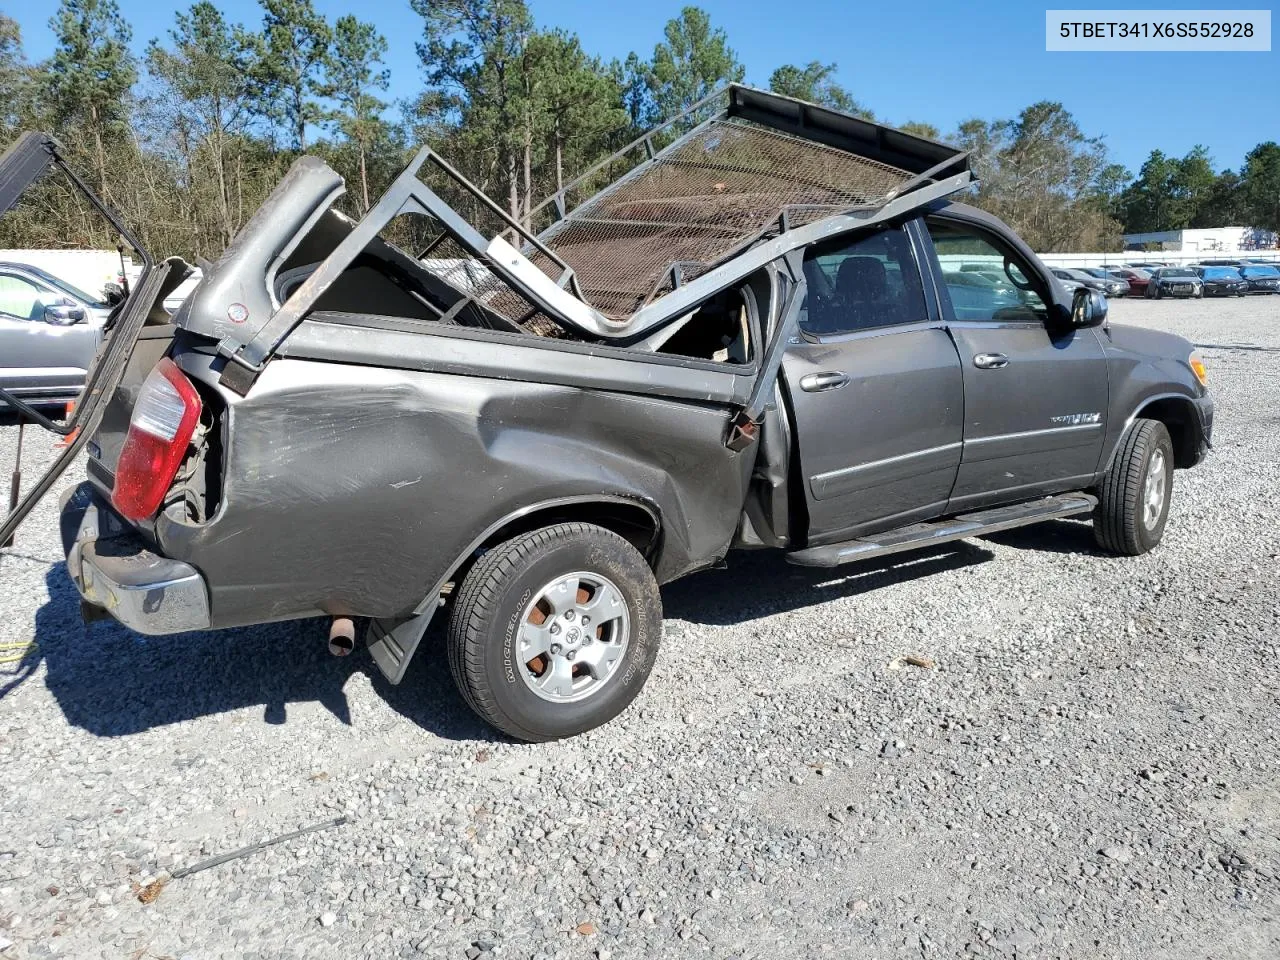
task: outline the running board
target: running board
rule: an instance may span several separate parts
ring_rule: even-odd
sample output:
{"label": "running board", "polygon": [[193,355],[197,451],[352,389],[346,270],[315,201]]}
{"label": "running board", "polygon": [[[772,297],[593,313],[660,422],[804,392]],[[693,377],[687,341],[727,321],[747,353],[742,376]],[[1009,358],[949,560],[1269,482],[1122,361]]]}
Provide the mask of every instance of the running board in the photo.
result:
{"label": "running board", "polygon": [[794,564],[813,567],[833,567],[856,561],[971,537],[980,536],[1047,520],[1066,517],[1092,511],[1097,503],[1096,497],[1085,493],[1074,493],[959,515],[945,520],[914,524],[868,537],[791,552],[786,555],[786,560]]}

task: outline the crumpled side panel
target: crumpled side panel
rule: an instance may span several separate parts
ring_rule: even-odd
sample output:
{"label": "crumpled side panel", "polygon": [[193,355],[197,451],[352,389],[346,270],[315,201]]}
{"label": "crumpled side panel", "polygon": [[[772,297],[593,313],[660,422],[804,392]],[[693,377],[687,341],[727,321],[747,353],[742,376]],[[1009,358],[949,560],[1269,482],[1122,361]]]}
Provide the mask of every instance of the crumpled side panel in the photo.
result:
{"label": "crumpled side panel", "polygon": [[[733,454],[721,444],[728,411],[721,406],[551,385],[296,360],[272,362],[248,399],[230,396],[222,508],[209,524],[197,527],[163,516],[156,529],[165,554],[197,565],[209,583],[214,626],[227,626],[316,613],[393,617],[412,612],[482,531],[517,510],[559,497],[624,496],[655,507],[663,519],[662,551],[656,572],[665,581],[720,557],[730,542],[743,503],[753,452]],[[181,362],[189,371],[209,358],[188,354]]]}

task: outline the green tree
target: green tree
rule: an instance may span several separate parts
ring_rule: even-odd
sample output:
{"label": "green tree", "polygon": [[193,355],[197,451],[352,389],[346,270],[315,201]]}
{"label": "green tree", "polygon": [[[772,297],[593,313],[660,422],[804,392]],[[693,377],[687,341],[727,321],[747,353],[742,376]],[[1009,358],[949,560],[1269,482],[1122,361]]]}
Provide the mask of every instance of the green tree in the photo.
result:
{"label": "green tree", "polygon": [[554,188],[558,193],[565,181],[565,167],[580,169],[605,152],[613,137],[620,131],[628,128],[630,117],[624,102],[625,93],[612,70],[585,53],[578,38],[562,31],[535,33],[530,43],[536,77],[534,91],[539,100],[538,111],[548,121],[544,137],[549,139],[551,167],[554,171]]}
{"label": "green tree", "polygon": [[[200,0],[186,12],[176,14],[174,28],[170,30],[168,47],[153,39],[146,53],[146,66],[155,83],[155,92],[143,103],[162,135],[158,146],[173,150],[193,191],[207,183],[212,187],[208,209],[216,212],[216,251],[229,244],[240,223],[237,198],[241,185],[232,182],[230,163],[240,154],[241,142],[253,118],[254,87],[251,74],[257,52],[255,40],[240,25],[229,25],[220,10],[207,0]],[[198,220],[208,217],[207,210],[191,208],[189,215]]]}
{"label": "green tree", "polygon": [[664,28],[665,41],[656,45],[649,72],[648,81],[658,116],[662,120],[670,119],[728,82],[741,82],[746,71],[730,47],[724,29],[712,27],[709,15],[700,8],[688,5],[682,9],[680,16],[669,21]]}
{"label": "green tree", "polygon": [[632,51],[624,61],[612,61],[609,69],[615,85],[619,90],[623,107],[628,117],[631,133],[638,134],[654,125],[657,110],[650,87],[650,65]]}
{"label": "green tree", "polygon": [[870,120],[874,120],[874,114],[858,102],[847,89],[837,83],[833,78],[837,70],[837,63],[824,64],[815,60],[803,68],[788,63],[779,67],[770,75],[769,88],[775,93],[818,104]]}
{"label": "green tree", "polygon": [[137,77],[136,63],[129,51],[131,30],[120,14],[115,0],[61,0],[58,10],[49,25],[55,36],[55,51],[43,69],[45,95],[54,120],[62,127],[75,126],[89,137],[98,186],[109,198],[108,147],[122,141],[128,129],[130,91]]}
{"label": "green tree", "polygon": [[1160,150],[1152,151],[1135,180],[1124,193],[1120,203],[1127,232],[1151,232],[1184,229],[1202,220],[1202,210],[1211,199],[1217,180],[1207,148],[1197,145],[1183,158],[1168,157]]}
{"label": "green tree", "polygon": [[525,94],[524,57],[534,23],[523,0],[411,0],[411,6],[424,20],[423,36],[416,47],[431,89],[419,102],[418,118],[429,127],[448,132],[460,155],[467,156],[467,167],[482,188],[494,188],[506,195],[510,216],[520,218],[525,202],[521,190],[521,168],[530,125],[529,106]]}
{"label": "green tree", "polygon": [[16,21],[0,13],[0,140],[6,143],[13,138],[29,116],[32,108],[33,80],[31,68],[25,59],[20,28]]}
{"label": "green tree", "polygon": [[1009,222],[1034,249],[1045,252],[1118,248],[1120,241],[1120,225],[1110,214],[1110,193],[1114,188],[1118,168],[1108,162],[1106,146],[1100,139],[1087,137],[1060,103],[1045,101],[1026,107],[1016,119],[992,121],[972,120],[963,123],[952,140],[972,153],[972,162],[980,181],[974,201]]}
{"label": "green tree", "polygon": [[926,139],[940,141],[942,137],[941,131],[935,126],[924,122],[910,121],[900,125],[898,129]]}
{"label": "green tree", "polygon": [[1259,144],[1247,154],[1241,173],[1241,191],[1243,195],[1244,211],[1249,221],[1248,226],[1280,233],[1280,145],[1272,140]]}
{"label": "green tree", "polygon": [[333,100],[337,108],[330,116],[330,122],[356,147],[361,191],[360,215],[364,214],[370,207],[368,156],[374,144],[386,135],[387,126],[381,115],[387,105],[375,95],[386,90],[389,84],[389,71],[380,67],[388,45],[372,24],[361,22],[351,14],[337,19],[334,27],[333,56],[328,68],[327,81],[323,89],[324,95]]}
{"label": "green tree", "polygon": [[1242,189],[1240,176],[1228,168],[1217,175],[1207,196],[1199,208],[1190,226],[1198,228],[1218,227],[1232,225],[1244,225],[1249,218],[1246,214],[1246,204]]}
{"label": "green tree", "polygon": [[325,117],[316,97],[322,94],[326,67],[329,63],[333,33],[324,17],[317,13],[311,0],[260,0],[264,13],[262,35],[264,48],[254,64],[254,78],[259,85],[264,112],[272,120],[283,125],[293,148],[299,151],[306,150],[308,125],[318,124]]}

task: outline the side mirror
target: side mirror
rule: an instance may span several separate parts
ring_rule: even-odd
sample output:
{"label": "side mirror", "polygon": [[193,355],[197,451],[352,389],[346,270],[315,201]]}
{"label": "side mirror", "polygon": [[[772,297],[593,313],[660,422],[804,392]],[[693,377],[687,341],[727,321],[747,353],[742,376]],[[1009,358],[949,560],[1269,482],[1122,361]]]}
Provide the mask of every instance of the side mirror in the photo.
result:
{"label": "side mirror", "polygon": [[113,282],[109,282],[104,285],[104,300],[108,306],[114,306],[125,300],[126,294],[121,285]]}
{"label": "side mirror", "polygon": [[1084,328],[1100,326],[1105,322],[1108,310],[1108,304],[1105,296],[1099,291],[1081,287],[1076,290],[1073,296],[1071,315],[1071,326],[1078,328]]}
{"label": "side mirror", "polygon": [[49,324],[57,326],[67,326],[85,321],[86,315],[84,308],[65,304],[47,305],[44,310],[44,321]]}

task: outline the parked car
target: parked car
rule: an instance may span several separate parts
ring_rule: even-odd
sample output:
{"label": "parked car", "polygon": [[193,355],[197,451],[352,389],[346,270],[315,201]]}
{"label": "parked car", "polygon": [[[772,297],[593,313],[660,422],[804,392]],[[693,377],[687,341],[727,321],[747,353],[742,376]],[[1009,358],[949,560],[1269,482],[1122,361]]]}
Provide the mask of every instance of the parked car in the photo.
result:
{"label": "parked car", "polygon": [[[55,413],[77,398],[84,386],[86,374],[98,349],[110,308],[104,299],[77,288],[39,268],[24,263],[0,262],[0,388],[40,409]],[[0,411],[10,407],[0,397]]]}
{"label": "parked car", "polygon": [[1164,262],[1133,262],[1124,264],[1127,268],[1142,270],[1148,273],[1151,273],[1158,269],[1171,265]]}
{"label": "parked car", "polygon": [[1280,270],[1273,266],[1245,265],[1239,268],[1240,275],[1247,283],[1249,293],[1280,293]]}
{"label": "parked car", "polygon": [[1198,298],[1203,296],[1203,284],[1194,270],[1188,267],[1163,267],[1154,271],[1145,292],[1146,298],[1157,299],[1172,297]]}
{"label": "parked car", "polygon": [[1083,285],[1090,289],[1095,289],[1109,297],[1126,295],[1130,289],[1127,281],[1106,276],[1105,271],[1101,277],[1082,269],[1058,268],[1052,268],[1053,275],[1066,282],[1073,282],[1078,285]]}
{"label": "parked car", "polygon": [[[683,190],[679,151],[697,150],[700,177],[741,169],[761,137],[743,121],[781,126],[802,158],[819,152],[833,171],[830,190],[888,146],[901,176],[851,214],[834,204],[828,215],[748,244],[711,230],[696,252],[716,267],[656,290],[649,263],[689,263],[692,249],[653,238],[651,206],[633,200],[610,207],[610,244],[600,244],[593,219],[609,192],[571,209],[522,247],[545,263],[571,263],[579,282],[560,285],[498,234],[492,238],[426,187],[417,171],[435,156],[425,147],[359,223],[331,208],[343,180],[318,158],[300,159],[168,325],[163,356],[132,349],[141,316],[150,312],[183,265],[168,260],[143,276],[114,328],[102,364],[133,350],[121,388],[102,390],[103,413],[89,448],[87,481],[63,497],[62,523],[68,570],[91,613],[111,616],[148,635],[323,615],[331,616],[333,647],[350,649],[351,618],[369,617],[371,656],[399,683],[428,626],[441,606],[449,609],[444,649],[462,696],[481,717],[511,736],[532,741],[571,736],[616,717],[644,685],[658,653],[663,621],[659,584],[720,563],[734,549],[775,549],[794,565],[827,567],[1065,516],[1092,517],[1097,543],[1117,554],[1142,554],[1160,543],[1171,508],[1174,469],[1192,467],[1206,455],[1214,408],[1193,345],[1178,336],[1107,323],[1107,302],[1096,290],[1067,295],[1030,248],[999,219],[946,197],[973,182],[966,154],[873,124],[735,85],[725,108],[629,177],[638,197]],[[461,289],[379,236],[396,213],[409,207],[430,218],[477,266],[484,250],[485,285]],[[1016,296],[938,264],[983,253],[999,268]],[[740,197],[709,195],[697,211],[698,222],[725,223]],[[272,296],[279,275],[299,271],[308,278],[278,306]],[[747,236],[778,220],[778,210],[737,225]],[[444,164],[456,191],[479,199],[480,191]],[[760,184],[742,176],[733,189],[758,197]],[[520,231],[496,206],[494,229]]]}
{"label": "parked car", "polygon": [[1005,279],[1003,282],[987,272],[965,271],[944,271],[942,275],[943,280],[957,309],[962,310],[973,303],[998,305],[998,308],[1016,308],[1023,302],[1020,291]]}
{"label": "parked car", "polygon": [[1248,284],[1236,269],[1231,267],[1199,265],[1192,268],[1201,281],[1204,296],[1245,296],[1248,291]]}
{"label": "parked car", "polygon": [[1243,263],[1240,259],[1226,258],[1215,258],[1213,259],[1202,259],[1199,265],[1208,266],[1223,266],[1238,267]]}
{"label": "parked car", "polygon": [[1126,281],[1129,285],[1129,296],[1145,296],[1151,277],[1149,273],[1144,270],[1127,267],[1111,268],[1111,273],[1115,276]]}
{"label": "parked car", "polygon": [[1118,274],[1112,269],[1100,267],[1085,267],[1080,270],[1084,273],[1095,278],[1110,282],[1110,289],[1109,296],[1125,296],[1131,291],[1127,280]]}

